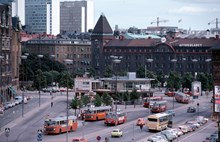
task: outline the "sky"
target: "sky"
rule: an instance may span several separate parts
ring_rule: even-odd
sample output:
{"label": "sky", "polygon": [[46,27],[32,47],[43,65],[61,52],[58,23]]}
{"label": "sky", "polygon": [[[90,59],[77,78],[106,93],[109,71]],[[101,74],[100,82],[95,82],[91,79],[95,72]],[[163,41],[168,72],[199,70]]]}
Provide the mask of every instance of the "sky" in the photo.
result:
{"label": "sky", "polygon": [[127,29],[134,26],[138,28],[146,28],[150,26],[156,26],[157,24],[155,23],[158,16],[160,21],[159,26],[176,26],[180,28],[186,29],[197,30],[205,30],[216,27],[215,21],[217,17],[219,22],[218,27],[220,27],[220,0],[94,0],[95,24],[102,13],[105,15],[113,30],[116,24],[118,27],[123,29]]}

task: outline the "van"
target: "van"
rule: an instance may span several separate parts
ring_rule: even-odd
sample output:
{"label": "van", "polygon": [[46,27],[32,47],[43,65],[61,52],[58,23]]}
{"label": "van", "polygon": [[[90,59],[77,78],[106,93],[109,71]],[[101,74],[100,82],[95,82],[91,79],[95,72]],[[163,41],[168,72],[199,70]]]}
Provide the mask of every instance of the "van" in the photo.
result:
{"label": "van", "polygon": [[[22,96],[16,96],[15,99],[17,101],[20,103],[22,103]],[[27,104],[27,99],[24,95],[24,103]]]}

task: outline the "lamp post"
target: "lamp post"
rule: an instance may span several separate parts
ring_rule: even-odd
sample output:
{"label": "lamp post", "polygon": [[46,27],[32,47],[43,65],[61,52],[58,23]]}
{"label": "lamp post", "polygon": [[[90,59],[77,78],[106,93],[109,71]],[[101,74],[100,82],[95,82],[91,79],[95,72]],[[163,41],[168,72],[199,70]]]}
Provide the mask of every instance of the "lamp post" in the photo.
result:
{"label": "lamp post", "polygon": [[[53,64],[55,63],[52,63],[52,86],[51,95],[51,99],[54,99],[53,98],[53,84],[54,80],[53,73]],[[50,55],[50,56],[52,60],[53,61],[54,61],[55,55]],[[51,103],[53,103],[52,100],[51,101]]]}
{"label": "lamp post", "polygon": [[23,55],[22,54],[21,58],[23,62],[22,64],[23,66],[23,71],[22,84],[23,89],[22,92],[22,118],[24,114],[24,77],[25,79],[24,75],[25,77],[24,72],[24,60],[28,59],[27,58],[27,56]]}
{"label": "lamp post", "polygon": [[193,66],[194,78],[194,82],[197,78],[197,73],[195,67],[196,62],[198,62],[198,60],[196,59],[192,59],[193,64],[194,62]]}
{"label": "lamp post", "polygon": [[209,63],[213,60],[209,58],[204,61],[207,62],[208,65],[206,66],[206,70],[209,74],[210,70],[209,71],[210,66],[209,68],[210,64]]}
{"label": "lamp post", "polygon": [[[67,101],[66,110],[67,108],[66,113],[67,116],[66,119],[67,117],[66,122],[67,120],[66,129],[67,129],[66,134],[66,142],[68,142],[68,117],[69,113],[68,108],[68,100],[69,100],[68,96],[69,96],[68,88],[69,80],[68,82],[69,78],[68,79],[69,75],[69,72],[66,76],[66,87],[67,97]],[[73,60],[67,59],[65,60],[64,61],[67,66],[73,64]]]}
{"label": "lamp post", "polygon": [[[174,63],[173,69],[175,73],[175,71],[177,59],[173,58],[175,59],[170,59],[172,60],[170,61]],[[174,94],[173,96],[173,111],[174,109]]]}
{"label": "lamp post", "polygon": [[1,94],[2,92],[2,61],[4,58],[4,56],[0,55],[0,95],[3,95]]}
{"label": "lamp post", "polygon": [[40,68],[41,72],[40,77],[39,81],[40,79],[39,84],[39,108],[41,104],[40,100],[41,98],[40,99],[41,95],[41,84],[42,80],[41,82],[42,78],[42,74],[41,63],[41,58],[43,58],[43,55],[39,55],[41,54],[37,55],[40,60]]}
{"label": "lamp post", "polygon": [[[151,88],[150,84],[150,80],[149,82],[149,92],[148,96],[149,106],[148,105],[149,111],[149,115],[150,113],[150,86]],[[152,65],[153,59],[150,58],[146,60],[147,62],[151,64],[150,66],[152,71]],[[145,76],[146,78],[146,74],[145,72]]]}
{"label": "lamp post", "polygon": [[[112,57],[112,62],[116,64],[119,64],[121,62],[122,56],[110,56],[111,59]],[[117,71],[115,71],[116,80],[114,81],[116,81],[115,86],[115,94],[117,98],[117,91],[118,93],[117,88],[117,77],[118,79],[117,75]],[[115,110],[116,115],[117,113],[117,101],[116,99]]]}

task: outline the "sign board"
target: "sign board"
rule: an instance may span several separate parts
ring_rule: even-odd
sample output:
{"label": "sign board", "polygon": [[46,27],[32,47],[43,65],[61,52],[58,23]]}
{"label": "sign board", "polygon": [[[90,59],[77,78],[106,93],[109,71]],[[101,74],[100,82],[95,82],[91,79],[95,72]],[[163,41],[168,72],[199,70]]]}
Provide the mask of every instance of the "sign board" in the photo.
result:
{"label": "sign board", "polygon": [[193,96],[200,96],[201,92],[201,82],[197,81],[193,81],[195,82],[192,82],[192,92]]}
{"label": "sign board", "polygon": [[214,86],[214,99],[215,97],[214,101],[215,100],[214,104],[215,108],[215,112],[220,112],[220,86]]}

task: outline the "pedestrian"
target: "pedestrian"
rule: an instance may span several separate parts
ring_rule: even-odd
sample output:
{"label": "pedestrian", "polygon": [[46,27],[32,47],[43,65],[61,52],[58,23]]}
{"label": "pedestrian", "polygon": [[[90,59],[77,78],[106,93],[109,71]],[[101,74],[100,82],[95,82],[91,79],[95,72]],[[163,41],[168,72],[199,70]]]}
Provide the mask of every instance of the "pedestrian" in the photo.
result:
{"label": "pedestrian", "polygon": [[53,107],[53,102],[51,102],[51,107]]}
{"label": "pedestrian", "polygon": [[144,125],[140,125],[141,132],[142,132],[143,126]]}

